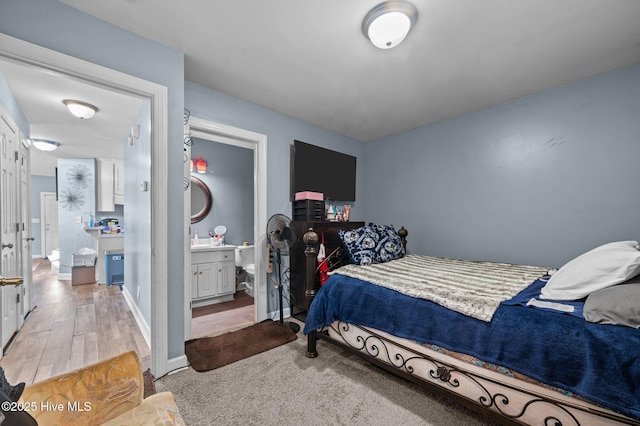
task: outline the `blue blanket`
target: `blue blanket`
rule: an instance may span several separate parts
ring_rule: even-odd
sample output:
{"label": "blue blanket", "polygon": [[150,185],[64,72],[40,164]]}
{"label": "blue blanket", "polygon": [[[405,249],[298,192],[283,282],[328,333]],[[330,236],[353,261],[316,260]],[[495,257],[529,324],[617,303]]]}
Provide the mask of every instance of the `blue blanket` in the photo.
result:
{"label": "blue blanket", "polygon": [[395,291],[352,278],[335,274],[320,289],[310,308],[304,330],[304,334],[338,320],[379,329],[396,336],[437,345],[450,350],[468,354],[488,362],[506,367],[542,382],[580,395],[620,413],[640,419],[640,330],[619,326],[593,324],[575,316],[525,307],[518,304],[501,304],[491,322],[484,322],[450,310],[432,302],[403,295]]}

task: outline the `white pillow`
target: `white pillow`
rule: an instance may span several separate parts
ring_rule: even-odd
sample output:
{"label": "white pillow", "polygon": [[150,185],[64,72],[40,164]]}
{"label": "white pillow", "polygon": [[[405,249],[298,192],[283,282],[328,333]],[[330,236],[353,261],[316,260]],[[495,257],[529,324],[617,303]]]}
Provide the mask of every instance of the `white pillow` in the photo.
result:
{"label": "white pillow", "polygon": [[592,292],[621,283],[635,276],[640,274],[640,253],[637,241],[619,241],[600,246],[577,257],[566,264],[553,274],[541,291],[541,298],[555,300],[576,300],[587,296]]}

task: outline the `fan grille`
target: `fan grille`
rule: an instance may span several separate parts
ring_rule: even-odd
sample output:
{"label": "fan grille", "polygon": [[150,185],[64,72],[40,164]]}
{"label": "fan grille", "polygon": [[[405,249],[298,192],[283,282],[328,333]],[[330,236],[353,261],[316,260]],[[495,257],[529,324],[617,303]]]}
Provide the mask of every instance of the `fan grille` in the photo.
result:
{"label": "fan grille", "polygon": [[281,251],[282,252],[288,252],[289,249],[294,246],[297,239],[295,231],[291,226],[291,219],[282,214],[275,214],[267,221],[267,235],[268,241],[272,249]]}

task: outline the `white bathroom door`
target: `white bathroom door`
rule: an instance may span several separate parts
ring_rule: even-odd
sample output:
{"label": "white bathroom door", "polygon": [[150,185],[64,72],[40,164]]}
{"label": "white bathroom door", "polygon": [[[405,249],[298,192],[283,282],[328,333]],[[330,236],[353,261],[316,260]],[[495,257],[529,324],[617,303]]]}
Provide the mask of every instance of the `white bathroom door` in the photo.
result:
{"label": "white bathroom door", "polygon": [[41,196],[42,215],[41,219],[42,227],[42,256],[49,256],[54,249],[58,248],[59,241],[58,224],[58,204],[55,193],[43,192]]}

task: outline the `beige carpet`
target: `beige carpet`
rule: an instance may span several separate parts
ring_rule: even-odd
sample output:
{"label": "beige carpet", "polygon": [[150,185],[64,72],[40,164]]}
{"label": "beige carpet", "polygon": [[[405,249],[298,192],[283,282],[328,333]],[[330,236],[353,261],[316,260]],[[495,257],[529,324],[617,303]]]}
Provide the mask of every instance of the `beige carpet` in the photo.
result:
{"label": "beige carpet", "polygon": [[204,425],[365,425],[437,425],[450,426],[497,425],[492,420],[484,418],[466,408],[404,380],[398,378],[324,341],[318,341],[319,358],[311,359],[305,358],[306,338],[300,331],[298,339],[285,345],[202,374],[191,369],[163,377],[155,383],[158,391],[171,391],[187,424],[191,426]]}

